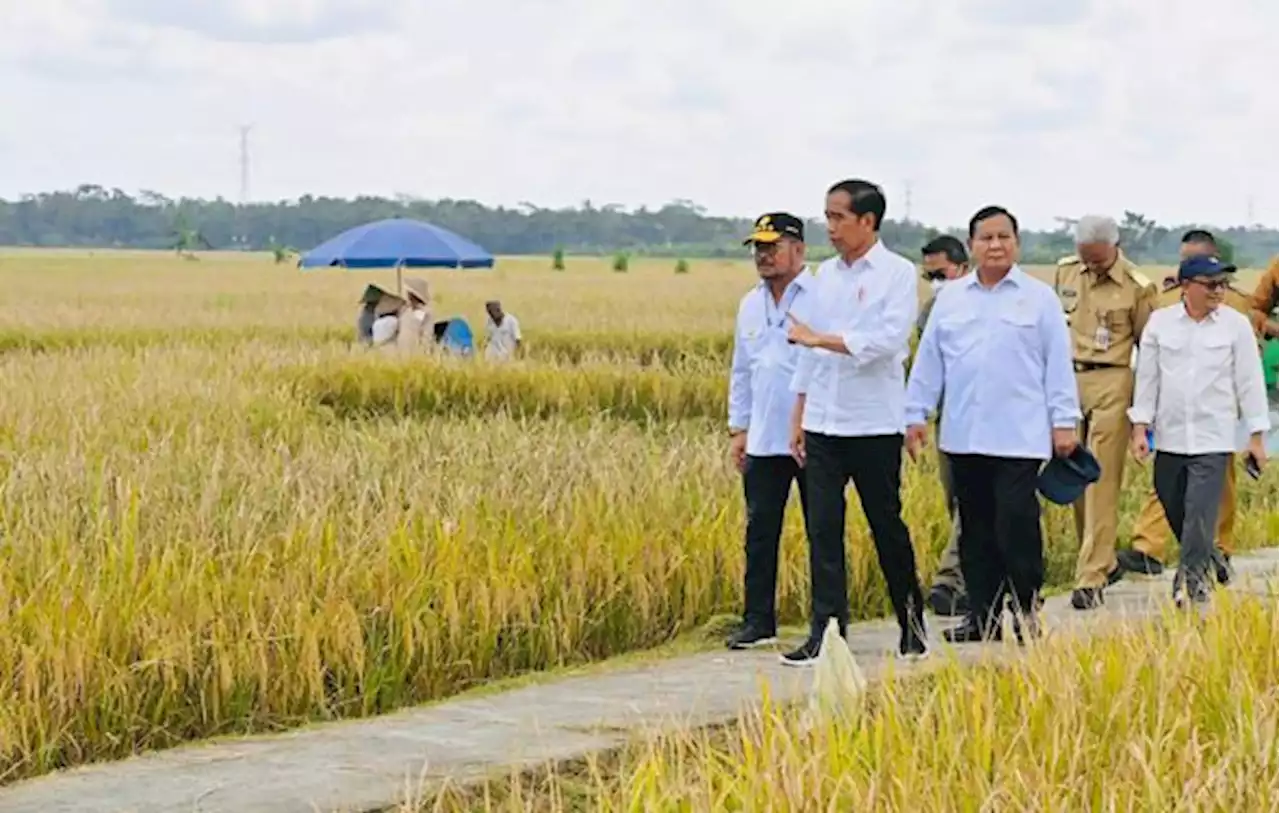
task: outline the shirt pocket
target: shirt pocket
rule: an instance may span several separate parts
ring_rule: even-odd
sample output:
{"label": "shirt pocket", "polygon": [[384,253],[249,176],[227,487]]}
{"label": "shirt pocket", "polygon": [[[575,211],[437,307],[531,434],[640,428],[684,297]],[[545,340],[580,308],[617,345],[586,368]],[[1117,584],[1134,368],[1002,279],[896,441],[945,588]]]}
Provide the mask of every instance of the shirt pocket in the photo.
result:
{"label": "shirt pocket", "polygon": [[977,318],[965,316],[941,319],[937,327],[939,340],[938,344],[944,361],[957,360],[969,354],[978,347],[982,339],[982,327]]}
{"label": "shirt pocket", "polygon": [[[1198,366],[1204,370],[1207,378],[1213,383],[1233,381],[1231,374],[1233,360],[1232,355],[1233,337],[1214,331],[1204,337]],[[1225,377],[1220,374],[1224,370],[1228,373]]]}
{"label": "shirt pocket", "polygon": [[1000,312],[997,321],[997,327],[999,334],[999,339],[1002,345],[1028,349],[1040,349],[1040,336],[1036,312],[1021,308],[1009,308]]}

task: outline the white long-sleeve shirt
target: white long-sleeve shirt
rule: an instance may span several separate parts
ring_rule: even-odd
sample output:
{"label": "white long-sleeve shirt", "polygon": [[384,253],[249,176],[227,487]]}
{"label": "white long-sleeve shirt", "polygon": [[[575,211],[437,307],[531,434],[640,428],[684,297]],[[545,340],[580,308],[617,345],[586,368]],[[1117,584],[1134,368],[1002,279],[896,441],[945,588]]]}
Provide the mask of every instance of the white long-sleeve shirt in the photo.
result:
{"label": "white long-sleeve shirt", "polygon": [[905,428],[903,412],[906,358],[919,307],[915,264],[878,242],[862,257],[847,265],[839,256],[821,263],[814,279],[810,327],[820,333],[838,333],[850,354],[836,353],[823,348],[806,348],[800,355],[791,388],[794,393],[807,395],[801,424],[806,431],[825,435],[851,437],[902,434]]}
{"label": "white long-sleeve shirt", "polygon": [[747,454],[751,456],[790,456],[790,421],[796,397],[790,390],[790,385],[802,347],[787,343],[788,324],[787,312],[803,322],[807,320],[812,294],[813,275],[806,269],[802,270],[783,292],[780,301],[775,301],[766,282],[762,281],[751,289],[741,300],[737,315],[729,392],[729,428],[747,430]]}
{"label": "white long-sleeve shirt", "polygon": [[1252,328],[1247,318],[1232,308],[1218,307],[1199,323],[1190,316],[1181,302],[1155,311],[1143,332],[1138,353],[1134,402],[1128,413],[1132,423],[1152,425],[1156,450],[1187,455],[1236,452],[1239,447],[1237,432],[1242,418],[1248,433],[1268,431],[1270,424],[1261,360]]}
{"label": "white long-sleeve shirt", "polygon": [[906,394],[906,423],[923,424],[939,402],[945,387],[947,403],[939,427],[939,448],[946,453],[1046,460],[1052,455],[1052,428],[1075,428],[1082,415],[1074,372],[1070,337],[1059,299],[1052,289],[1015,266],[990,290],[982,285],[976,272],[946,283],[938,293],[914,359]]}

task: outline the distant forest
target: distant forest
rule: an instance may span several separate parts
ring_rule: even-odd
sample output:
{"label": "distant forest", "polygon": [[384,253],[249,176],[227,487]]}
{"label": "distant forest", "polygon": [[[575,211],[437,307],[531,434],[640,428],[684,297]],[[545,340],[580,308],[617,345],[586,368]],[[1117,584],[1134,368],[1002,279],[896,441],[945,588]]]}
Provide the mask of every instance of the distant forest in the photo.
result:
{"label": "distant forest", "polygon": [[[131,195],[119,189],[85,183],[73,190],[27,195],[16,201],[0,200],[0,246],[112,247],[182,250],[221,249],[303,251],[348,228],[372,220],[393,217],[417,218],[450,229],[501,255],[549,254],[559,249],[568,254],[610,254],[619,252],[664,257],[744,256],[741,240],[751,225],[747,219],[712,216],[690,200],[675,200],[657,209],[626,210],[616,205],[596,206],[586,200],[577,208],[549,209],[526,203],[513,207],[489,207],[473,201],[369,197],[349,199],[304,196],[296,200],[241,205],[222,200],[172,199],[148,190]],[[1175,263],[1181,233],[1198,224],[1160,225],[1136,212],[1117,213],[1125,251],[1136,262]],[[1212,229],[1224,245],[1224,253],[1243,266],[1262,266],[1277,252],[1278,230],[1254,225]],[[1029,264],[1050,263],[1073,251],[1072,219],[1060,218],[1057,230],[1023,232],[1023,258]],[[929,238],[946,231],[965,237],[954,228],[938,229],[915,221],[888,220],[883,227],[883,239],[891,247],[912,257]],[[814,254],[829,253],[821,222],[810,223]]]}

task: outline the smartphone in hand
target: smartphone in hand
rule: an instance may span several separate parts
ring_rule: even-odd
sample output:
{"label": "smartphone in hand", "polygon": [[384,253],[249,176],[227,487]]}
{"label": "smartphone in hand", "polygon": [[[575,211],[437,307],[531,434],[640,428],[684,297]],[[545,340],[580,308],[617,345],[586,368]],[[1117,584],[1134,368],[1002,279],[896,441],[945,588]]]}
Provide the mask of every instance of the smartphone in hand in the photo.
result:
{"label": "smartphone in hand", "polygon": [[1245,468],[1247,473],[1252,479],[1256,480],[1260,478],[1262,471],[1257,459],[1251,454],[1245,454]]}

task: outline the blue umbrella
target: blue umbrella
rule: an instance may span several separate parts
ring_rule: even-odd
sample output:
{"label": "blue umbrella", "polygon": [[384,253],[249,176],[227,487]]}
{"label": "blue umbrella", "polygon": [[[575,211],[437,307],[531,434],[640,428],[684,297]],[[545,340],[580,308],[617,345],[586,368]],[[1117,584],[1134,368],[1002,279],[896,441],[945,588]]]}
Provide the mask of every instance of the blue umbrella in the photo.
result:
{"label": "blue umbrella", "polygon": [[367,223],[347,230],[302,255],[299,261],[300,268],[332,267],[359,268],[396,268],[398,279],[402,267],[492,268],[494,264],[493,256],[478,245],[448,230],[418,220],[394,218]]}

